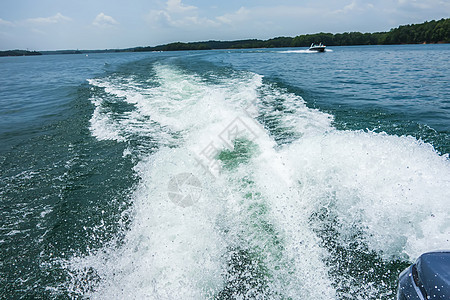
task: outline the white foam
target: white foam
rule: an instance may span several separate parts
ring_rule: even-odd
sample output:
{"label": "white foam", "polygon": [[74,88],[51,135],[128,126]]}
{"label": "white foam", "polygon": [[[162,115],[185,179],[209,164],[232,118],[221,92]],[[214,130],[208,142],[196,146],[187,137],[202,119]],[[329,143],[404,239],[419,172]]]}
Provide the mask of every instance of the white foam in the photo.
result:
{"label": "white foam", "polygon": [[[277,118],[278,117],[284,127],[291,128],[300,136],[311,136],[321,135],[326,132],[333,129],[331,124],[334,118],[329,114],[323,113],[316,109],[312,109],[307,107],[304,100],[299,96],[288,92],[282,89],[268,85],[262,86],[262,97],[261,101],[272,103],[282,103],[284,110],[283,112],[278,112]],[[272,108],[262,106],[261,111],[264,111]],[[291,113],[286,113],[285,111],[289,112]]]}
{"label": "white foam", "polygon": [[299,187],[302,192],[301,198],[308,203],[310,211],[317,211],[322,207],[329,208],[336,216],[341,224],[342,243],[346,243],[345,238],[353,235],[356,227],[361,229],[370,249],[374,250],[385,258],[402,257],[404,253],[412,260],[423,252],[450,248],[449,236],[450,232],[449,212],[450,206],[448,200],[450,196],[450,165],[447,157],[439,156],[429,144],[422,143],[411,137],[400,137],[361,131],[334,131],[324,135],[304,138],[283,150],[288,163],[295,171],[294,178],[299,181]]}
{"label": "white foam", "polygon": [[[399,137],[360,131],[338,131],[331,126],[332,116],[307,107],[301,98],[272,86],[265,85],[260,75],[244,72],[235,74],[232,78],[224,78],[214,85],[171,66],[156,63],[154,67],[156,86],[142,88],[131,78],[117,82],[109,78],[89,82],[121,101],[134,105],[135,109],[117,118],[102,107],[106,98],[92,98],[96,106],[91,122],[92,133],[98,138],[125,141],[134,135],[145,136],[151,135],[163,145],[156,153],[144,152],[135,170],[142,180],[133,195],[133,220],[121,247],[109,245],[87,257],[73,258],[69,269],[75,274],[72,289],[93,298],[172,299],[176,298],[195,299],[212,298],[226,286],[227,259],[230,249],[240,247],[250,252],[255,251],[268,273],[266,288],[259,297],[303,299],[335,299],[337,295],[332,283],[340,278],[330,278],[326,260],[329,255],[310,223],[312,214],[326,207],[337,222],[338,240],[344,247],[357,228],[361,233],[361,242],[385,258],[408,256],[414,258],[423,251],[449,247],[449,198],[450,168],[448,158],[438,155],[431,146],[410,137]],[[254,118],[267,108],[267,104],[281,100],[289,113],[279,112],[276,116],[283,125],[298,133],[299,139],[288,145],[277,146],[272,137]],[[241,131],[241,136],[253,142],[256,148],[249,162],[229,171],[216,156],[205,157],[209,150],[233,150],[232,140],[233,128]],[[201,197],[188,207],[177,206],[169,197],[167,184],[180,173],[192,173],[202,185]],[[101,279],[91,292],[77,290],[77,278],[88,268],[94,268]],[[175,149],[165,148],[166,139],[177,145]],[[182,137],[176,139],[168,132],[177,132]],[[128,148],[123,155],[129,155],[136,149]],[[273,239],[280,240],[280,248],[273,243]],[[255,207],[267,207],[261,213]]]}
{"label": "white foam", "polygon": [[94,109],[93,115],[90,121],[90,128],[91,132],[97,139],[102,140],[107,140],[126,141],[120,134],[120,130],[117,123],[113,122],[107,113],[102,113],[100,106],[96,106],[95,111]]}
{"label": "white foam", "polygon": [[[317,51],[312,51],[308,49],[303,49],[301,50],[292,50],[276,51],[279,53],[291,53],[304,54],[321,53]],[[333,50],[329,49],[325,49],[325,52],[333,52]]]}
{"label": "white foam", "polygon": [[197,201],[196,206],[185,208],[178,206],[168,199],[167,182],[181,170],[189,171],[186,166],[190,165],[194,166],[191,171],[198,172],[193,159],[188,157],[182,149],[162,149],[148,161],[142,161],[136,168],[137,173],[141,175],[142,181],[134,196],[134,222],[127,234],[123,247],[116,249],[105,248],[106,252],[101,252],[73,263],[79,270],[88,265],[95,268],[103,281],[91,297],[101,299],[122,298],[143,299],[162,299],[185,298],[194,299],[205,298],[211,290],[221,286],[221,256],[223,243],[214,228],[216,206],[207,201],[214,202],[215,198],[209,199],[205,196]]}

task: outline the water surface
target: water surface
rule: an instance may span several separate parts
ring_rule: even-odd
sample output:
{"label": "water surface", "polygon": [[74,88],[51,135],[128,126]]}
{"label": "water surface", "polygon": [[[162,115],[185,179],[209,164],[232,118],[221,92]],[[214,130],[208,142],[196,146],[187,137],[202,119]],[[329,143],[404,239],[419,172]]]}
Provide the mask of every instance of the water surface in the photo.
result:
{"label": "water surface", "polygon": [[395,299],[397,275],[423,252],[450,248],[449,204],[450,192],[450,106],[450,45],[403,45],[395,46],[330,47],[326,53],[313,53],[300,49],[266,49],[152,53],[127,53],[1,58],[0,63],[0,297],[14,298],[59,297],[162,299]]}

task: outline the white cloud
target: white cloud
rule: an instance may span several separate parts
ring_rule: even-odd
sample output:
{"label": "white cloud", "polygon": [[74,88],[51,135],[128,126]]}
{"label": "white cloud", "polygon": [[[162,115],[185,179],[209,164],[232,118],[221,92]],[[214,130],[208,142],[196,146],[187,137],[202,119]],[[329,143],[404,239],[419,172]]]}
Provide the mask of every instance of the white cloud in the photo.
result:
{"label": "white cloud", "polygon": [[300,18],[304,18],[322,15],[326,10],[311,7],[295,6],[280,5],[276,6],[263,6],[247,8],[248,7],[241,7],[236,11],[215,18],[224,23],[235,23],[244,22],[242,23],[258,22],[259,24],[275,22],[279,20],[299,20]]}
{"label": "white cloud", "polygon": [[[331,13],[336,14],[342,14],[349,13],[360,12],[360,13],[374,8],[374,5],[371,3],[359,3],[362,1],[353,0],[351,3],[345,6],[341,9],[336,10]],[[403,0],[399,0],[401,1]]]}
{"label": "white cloud", "polygon": [[276,32],[285,32],[291,28],[296,26],[303,20],[307,20],[316,19],[317,22],[322,22],[323,10],[317,8],[298,6],[276,5],[278,6],[263,6],[247,8],[248,7],[240,7],[237,11],[216,17],[216,20],[223,25],[227,25],[235,31],[262,32],[269,34],[279,34]]}
{"label": "white cloud", "polygon": [[109,28],[119,24],[113,17],[106,15],[102,12],[103,13],[98,14],[94,20],[92,24],[93,25],[102,28]]}
{"label": "white cloud", "polygon": [[354,10],[358,8],[357,2],[354,0],[354,1],[343,8],[343,10],[344,12],[349,11],[350,11]]}
{"label": "white cloud", "polygon": [[31,32],[32,32],[39,35],[47,35],[47,33],[43,31],[36,28],[31,28]]}
{"label": "white cloud", "polygon": [[152,10],[147,14],[146,18],[149,23],[155,28],[160,27],[172,27],[172,19],[169,13],[165,10]]}
{"label": "white cloud", "polygon": [[447,0],[446,1],[440,0],[419,0],[421,1],[415,0],[398,0],[398,6],[403,9],[412,10],[440,10],[443,12],[447,12],[450,7],[450,2]]}
{"label": "white cloud", "polygon": [[203,26],[216,26],[217,22],[207,18],[203,17],[199,17],[198,8],[194,6],[188,6],[182,3],[182,0],[168,0],[164,9],[160,10],[151,10],[147,16],[147,20],[155,27],[164,27],[162,28],[172,27],[186,29],[194,27]]}
{"label": "white cloud", "polygon": [[182,3],[181,4],[181,0],[168,0],[167,3],[167,11],[171,13],[182,13],[195,10],[198,8],[194,6],[187,6]]}
{"label": "white cloud", "polygon": [[43,18],[43,17],[27,19],[26,22],[31,23],[36,25],[43,24],[53,24],[73,20],[70,18],[65,16],[58,12],[56,15],[49,17]]}
{"label": "white cloud", "polygon": [[0,18],[0,26],[14,26],[14,23],[10,22],[11,21],[4,20]]}
{"label": "white cloud", "polygon": [[247,19],[249,15],[250,11],[244,7],[240,7],[236,12],[223,15],[216,18],[219,21],[226,24],[231,24],[237,21],[242,21]]}

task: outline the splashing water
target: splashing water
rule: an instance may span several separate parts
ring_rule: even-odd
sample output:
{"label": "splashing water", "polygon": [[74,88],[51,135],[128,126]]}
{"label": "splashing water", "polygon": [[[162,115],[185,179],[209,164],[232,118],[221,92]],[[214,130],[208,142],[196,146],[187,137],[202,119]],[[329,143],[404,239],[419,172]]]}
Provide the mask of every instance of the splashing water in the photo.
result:
{"label": "splashing water", "polygon": [[[146,81],[116,75],[89,80],[94,108],[90,123],[91,134],[99,140],[111,140],[128,144],[124,155],[134,156],[137,162],[134,170],[141,180],[132,195],[131,224],[119,241],[115,240],[88,255],[76,256],[64,262],[71,277],[68,288],[75,296],[80,294],[97,299],[126,298],[145,299],[342,299],[351,298],[360,299],[393,297],[398,273],[409,261],[425,251],[450,247],[449,197],[450,167],[448,157],[439,155],[432,146],[411,137],[364,131],[337,130],[332,126],[333,116],[306,106],[302,98],[267,82],[259,74],[235,71],[230,74],[194,74],[172,64],[155,63]],[[192,199],[180,206],[169,194],[174,191],[179,197]]]}

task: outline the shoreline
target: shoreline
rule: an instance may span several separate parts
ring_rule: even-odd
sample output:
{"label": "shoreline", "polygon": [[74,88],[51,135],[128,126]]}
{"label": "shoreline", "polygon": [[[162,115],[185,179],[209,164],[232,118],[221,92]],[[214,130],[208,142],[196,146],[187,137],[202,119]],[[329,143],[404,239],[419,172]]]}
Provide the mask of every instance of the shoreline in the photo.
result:
{"label": "shoreline", "polygon": [[178,51],[189,50],[251,49],[264,48],[287,48],[308,47],[313,43],[322,43],[327,46],[352,46],[375,45],[445,44],[450,43],[450,18],[444,19],[438,20],[433,20],[418,24],[406,25],[402,25],[387,32],[362,33],[360,32],[328,33],[320,32],[321,33],[299,35],[294,37],[277,37],[265,40],[255,39],[248,39],[229,41],[222,41],[214,40],[191,42],[176,42],[154,46],[140,46],[122,49],[86,50],[58,50],[42,51],[14,50],[0,51],[0,57],[9,56],[23,56],[57,54],[79,54],[102,53],[133,52]]}

